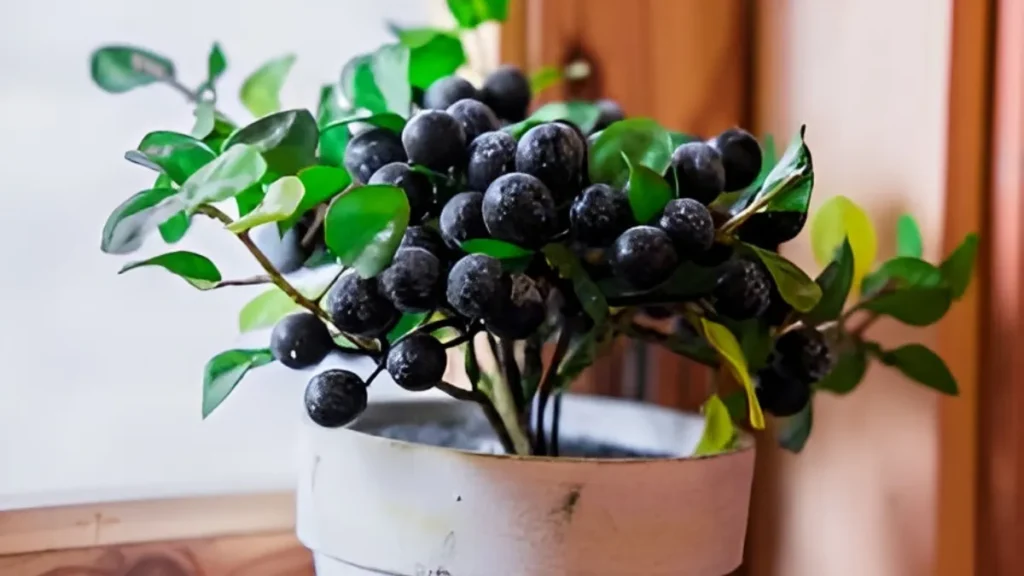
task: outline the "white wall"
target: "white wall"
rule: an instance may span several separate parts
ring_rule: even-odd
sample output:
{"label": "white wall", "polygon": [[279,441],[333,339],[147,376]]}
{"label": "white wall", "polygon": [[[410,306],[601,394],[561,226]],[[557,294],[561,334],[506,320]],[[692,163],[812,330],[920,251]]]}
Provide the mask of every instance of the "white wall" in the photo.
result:
{"label": "white wall", "polygon": [[[220,40],[230,64],[220,87],[226,113],[239,119],[248,117],[234,97],[244,76],[270,57],[293,51],[299,57],[282,94],[286,107],[316,106],[319,85],[335,80],[345,59],[387,40],[385,19],[424,25],[438,9],[424,0],[289,0],[177,0],[171,3],[124,0],[36,0],[32,2],[3,2],[0,11],[0,298],[0,509],[89,499],[230,490],[280,489],[292,485],[291,424],[299,412],[304,379],[274,365],[253,374],[206,423],[200,420],[202,366],[211,355],[236,345],[236,310],[259,290],[233,289],[201,294],[172,276],[153,269],[115,275],[125,260],[99,252],[100,230],[109,212],[127,196],[152,184],[153,174],[121,159],[148,131],[158,129],[189,131],[192,113],[180,96],[159,86],[113,97],[92,86],[87,60],[94,47],[115,41],[138,44],[170,56],[191,86],[203,79],[210,43]],[[210,255],[228,278],[255,273],[255,266],[233,238],[208,222],[199,222],[179,247]],[[156,254],[166,249],[155,236],[139,254]]]}

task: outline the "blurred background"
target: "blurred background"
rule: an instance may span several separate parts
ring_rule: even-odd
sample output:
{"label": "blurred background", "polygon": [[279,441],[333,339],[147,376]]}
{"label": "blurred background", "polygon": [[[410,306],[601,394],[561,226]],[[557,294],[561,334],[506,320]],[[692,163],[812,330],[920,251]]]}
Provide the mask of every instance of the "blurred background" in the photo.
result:
{"label": "blurred background", "polygon": [[[99,252],[100,229],[110,210],[132,192],[151,186],[152,175],[123,161],[122,154],[152,129],[189,130],[194,116],[180,95],[159,85],[111,97],[93,86],[87,57],[99,45],[119,42],[144,46],[175,60],[179,76],[194,84],[204,77],[209,45],[219,41],[229,61],[219,104],[230,116],[249,117],[233,95],[250,71],[272,58],[293,52],[298,58],[281,94],[284,107],[314,107],[321,85],[335,81],[345,60],[391,39],[387,24],[452,27],[444,0],[238,0],[161,2],[39,0],[0,6],[0,171],[5,189],[0,217],[1,301],[5,304],[0,357],[0,574],[41,574],[55,566],[38,551],[103,544],[97,502],[233,495],[244,497],[245,517],[267,539],[221,546],[241,558],[249,548],[279,555],[267,574],[301,574],[306,558],[290,539],[293,429],[304,380],[275,365],[253,373],[209,421],[199,420],[201,368],[210,356],[237,344],[237,310],[260,289],[200,292],[155,270],[117,277],[122,261]],[[924,234],[926,260],[940,259],[964,233],[990,224],[989,206],[1000,193],[1017,202],[1021,104],[1016,83],[1024,72],[1011,31],[1024,26],[1021,8],[1003,0],[511,0],[509,21],[500,33],[494,26],[465,46],[473,62],[509,61],[530,69],[587,60],[591,76],[553,89],[547,97],[614,97],[630,115],[652,116],[673,129],[708,135],[738,123],[782,143],[803,123],[817,173],[814,206],[839,193],[868,209],[878,229],[879,260],[894,255],[895,220],[905,211],[917,219]],[[978,417],[1002,400],[1019,406],[1015,368],[996,373],[1000,388],[981,389],[982,343],[995,330],[1016,334],[1017,265],[1002,268],[1002,312],[973,292],[939,327],[915,331],[884,320],[872,327],[872,337],[886,344],[914,340],[940,348],[962,385],[962,399],[946,400],[884,368],[873,368],[863,384],[848,396],[817,395],[814,435],[800,456],[776,451],[770,441],[760,443],[745,574],[771,576],[967,574],[1010,574],[1013,538],[1024,538],[1016,498],[1002,515],[994,486],[1014,499],[1022,464],[1010,440],[992,445],[993,425]],[[649,400],[692,409],[704,385],[687,365],[653,350],[620,349],[581,384],[592,393],[641,393]],[[257,272],[242,248],[213,226],[196,226],[180,245],[211,256],[228,278]],[[187,522],[164,533],[155,519],[146,524],[156,540],[202,537],[250,529],[207,517],[194,531]],[[806,269],[817,271],[805,233],[783,251]],[[1016,241],[1019,214],[991,224],[994,235]],[[74,510],[68,518],[33,516],[33,508],[58,506]],[[995,480],[988,463],[999,457],[1010,470]],[[993,130],[1001,114],[1014,130]],[[1000,564],[978,572],[982,556]],[[990,258],[1016,258],[993,249]],[[158,238],[142,250],[154,253]]]}

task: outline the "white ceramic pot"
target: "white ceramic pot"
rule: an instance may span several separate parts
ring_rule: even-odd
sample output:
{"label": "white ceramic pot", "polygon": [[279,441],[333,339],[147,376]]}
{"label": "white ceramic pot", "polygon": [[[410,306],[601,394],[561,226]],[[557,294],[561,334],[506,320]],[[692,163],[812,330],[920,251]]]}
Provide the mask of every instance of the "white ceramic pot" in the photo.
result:
{"label": "white ceramic pot", "polygon": [[372,404],[358,422],[348,429],[323,429],[304,417],[299,468],[297,537],[313,552],[318,576],[396,575],[428,576],[722,576],[741,564],[754,465],[753,439],[744,435],[736,452],[701,458],[691,457],[704,426],[701,416],[623,400],[567,395],[563,404],[561,438],[584,437],[648,453],[671,454],[665,458],[608,460],[526,458],[461,451],[379,437],[372,432],[388,425],[433,422],[462,423],[470,427],[486,425],[477,405],[446,400],[389,400]]}

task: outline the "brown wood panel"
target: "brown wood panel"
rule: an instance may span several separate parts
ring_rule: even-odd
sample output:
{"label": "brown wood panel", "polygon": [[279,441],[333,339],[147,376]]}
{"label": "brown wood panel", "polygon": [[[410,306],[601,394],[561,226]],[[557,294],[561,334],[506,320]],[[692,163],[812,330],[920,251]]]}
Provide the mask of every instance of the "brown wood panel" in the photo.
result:
{"label": "brown wood panel", "polygon": [[0,557],[0,574],[7,576],[310,576],[314,574],[311,554],[297,540],[291,532],[274,534],[242,536],[63,550]]}

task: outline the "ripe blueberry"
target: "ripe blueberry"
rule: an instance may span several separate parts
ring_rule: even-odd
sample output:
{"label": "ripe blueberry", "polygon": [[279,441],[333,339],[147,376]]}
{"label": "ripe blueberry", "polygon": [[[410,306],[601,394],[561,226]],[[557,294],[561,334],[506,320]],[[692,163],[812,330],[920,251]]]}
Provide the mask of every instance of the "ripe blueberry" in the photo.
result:
{"label": "ripe blueberry", "polygon": [[485,318],[497,316],[510,290],[508,277],[503,271],[500,261],[484,254],[470,254],[460,259],[451,269],[447,283],[447,300],[458,313],[469,318]]}
{"label": "ripe blueberry", "polygon": [[442,344],[435,338],[428,334],[414,333],[399,340],[389,351],[386,360],[386,369],[396,384],[408,391],[419,392],[431,389],[441,381],[447,366],[447,354]]}
{"label": "ripe blueberry", "polygon": [[775,372],[789,380],[797,381],[808,385],[819,381],[827,375],[833,365],[830,350],[826,339],[819,331],[812,327],[802,327],[785,333],[776,340],[770,361]]}
{"label": "ripe blueberry", "polygon": [[586,151],[570,127],[552,122],[533,127],[524,134],[518,143],[516,155],[516,170],[539,178],[548,187],[558,205],[576,196],[581,181],[583,161]]}
{"label": "ripe blueberry", "polygon": [[427,175],[413,170],[407,163],[395,162],[386,165],[377,170],[369,180],[368,184],[387,184],[396,186],[403,189],[406,194],[410,208],[410,222],[415,223],[419,222],[430,213],[434,202],[434,192],[432,183]]}
{"label": "ripe blueberry", "polygon": [[767,250],[777,251],[780,244],[792,240],[800,233],[806,222],[807,214],[803,212],[793,211],[772,211],[755,213],[742,223],[737,230],[737,234],[740,240]]}
{"label": "ripe blueberry", "polygon": [[505,65],[498,68],[488,75],[484,82],[481,92],[482,100],[496,113],[498,117],[509,122],[519,122],[525,118],[531,99],[531,92],[528,79],[517,67]]}
{"label": "ripe blueberry", "polygon": [[412,117],[402,131],[401,140],[410,163],[422,165],[437,172],[446,173],[453,168],[460,168],[464,165],[466,153],[466,136],[462,127],[456,119],[446,112],[439,110],[424,110]]}
{"label": "ripe blueberry", "polygon": [[664,282],[672,275],[678,264],[678,257],[670,239],[664,231],[654,227],[641,225],[628,229],[615,241],[610,258],[611,265],[616,275],[634,287],[643,290],[651,289]]}
{"label": "ripe blueberry", "polygon": [[707,267],[715,267],[724,263],[730,259],[734,253],[734,249],[731,245],[715,242],[711,246],[707,251],[690,256],[693,262],[699,265]]}
{"label": "ripe blueberry", "polygon": [[461,243],[467,240],[487,237],[488,233],[482,215],[483,194],[479,192],[462,192],[452,197],[443,208],[439,220],[440,232],[446,244],[453,249],[458,249]]}
{"label": "ripe blueberry", "polygon": [[471,142],[481,134],[497,130],[501,127],[497,117],[489,107],[478,100],[470,99],[461,99],[446,109],[447,113],[456,119],[464,130],[466,142]]}
{"label": "ripe blueberry", "polygon": [[487,189],[482,201],[482,214],[487,231],[495,238],[526,247],[535,248],[542,246],[555,233],[556,219],[555,206],[551,194],[540,180],[527,174],[511,173],[497,178]]}
{"label": "ripe blueberry", "polygon": [[758,371],[758,385],[756,391],[758,401],[764,411],[779,417],[785,417],[794,415],[800,412],[810,401],[811,393],[809,384],[784,377],[770,368]]}
{"label": "ripe blueberry", "polygon": [[483,192],[497,178],[515,170],[515,159],[517,143],[512,135],[503,131],[495,131],[481,134],[472,141],[468,149],[469,156],[466,173],[468,189]]}
{"label": "ripe blueberry", "polygon": [[681,258],[688,258],[707,251],[713,245],[715,228],[710,212],[702,203],[690,198],[671,199],[666,205],[657,225],[668,234]]}
{"label": "ripe blueberry", "polygon": [[436,307],[441,295],[443,280],[441,263],[437,257],[422,248],[404,248],[397,251],[390,266],[378,276],[379,291],[400,311],[413,313],[429,311]]}
{"label": "ripe blueberry", "polygon": [[762,267],[756,263],[745,259],[737,259],[725,263],[712,293],[715,309],[719,315],[739,321],[757,317],[763,314],[769,303],[770,281]]}
{"label": "ripe blueberry", "polygon": [[359,376],[347,370],[331,369],[313,376],[308,383],[305,392],[304,401],[308,415],[317,424],[324,427],[335,428],[347,425],[357,418],[366,408],[367,400],[367,386]]}
{"label": "ripe blueberry", "polygon": [[514,340],[525,339],[536,331],[544,321],[546,314],[545,300],[540,288],[534,280],[525,274],[515,274],[511,276],[509,295],[508,299],[503,302],[498,312],[485,320],[488,330],[498,337]]}
{"label": "ripe blueberry", "polygon": [[277,323],[271,333],[270,348],[274,358],[289,368],[300,369],[315,365],[322,361],[334,345],[330,334],[324,323],[312,313],[303,312],[286,316]]}
{"label": "ripe blueberry", "polygon": [[425,91],[423,99],[423,109],[444,110],[456,102],[463,99],[479,99],[479,93],[473,85],[463,78],[456,76],[447,76],[434,81]]}
{"label": "ripe blueberry", "polygon": [[673,152],[670,166],[665,175],[666,180],[675,189],[679,198],[692,198],[706,205],[715,200],[723,191],[725,184],[725,174],[720,153],[713,147],[703,142],[689,142],[681,145]]}
{"label": "ripe blueberry", "polygon": [[379,292],[376,279],[363,279],[352,271],[342,275],[329,291],[326,297],[325,308],[337,328],[351,334],[367,337],[377,337],[386,333],[399,320],[399,315],[392,303]]}
{"label": "ripe blueberry", "polygon": [[345,150],[344,161],[345,167],[356,181],[363,184],[367,183],[374,173],[385,165],[395,162],[405,162],[407,158],[406,153],[399,135],[387,129],[381,128],[373,128],[362,132],[352,138]]}
{"label": "ripe blueberry", "polygon": [[725,175],[724,191],[729,192],[743,189],[752,184],[760,172],[762,163],[762,150],[756,139],[748,132],[739,128],[732,128],[723,132],[710,141],[710,144],[720,152]]}
{"label": "ripe blueberry", "polygon": [[601,99],[596,102],[599,112],[598,119],[592,132],[597,132],[606,128],[613,123],[624,119],[625,115],[619,104],[613,100],[609,99]]}
{"label": "ripe blueberry", "polygon": [[440,260],[445,260],[446,250],[444,243],[439,233],[432,228],[420,225],[410,226],[406,229],[398,250],[405,248],[421,248],[428,251]]}
{"label": "ripe blueberry", "polygon": [[576,239],[588,246],[599,247],[610,246],[621,233],[636,223],[627,197],[625,193],[606,184],[594,184],[585,189],[573,202],[569,212],[572,231]]}

